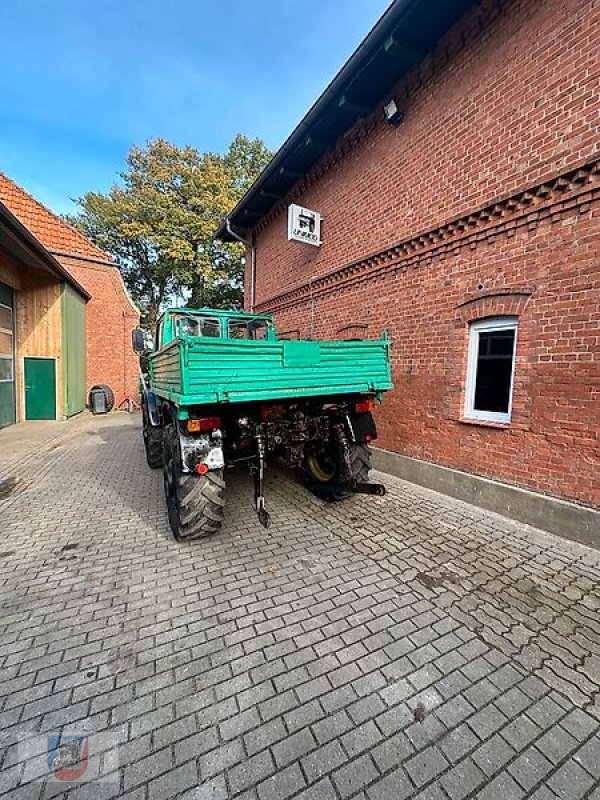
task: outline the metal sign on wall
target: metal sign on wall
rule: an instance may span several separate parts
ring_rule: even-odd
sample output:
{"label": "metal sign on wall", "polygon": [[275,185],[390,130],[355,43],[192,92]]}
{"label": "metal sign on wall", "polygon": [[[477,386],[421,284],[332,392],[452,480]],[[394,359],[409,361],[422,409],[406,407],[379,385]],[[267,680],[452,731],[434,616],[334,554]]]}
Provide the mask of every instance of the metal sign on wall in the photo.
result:
{"label": "metal sign on wall", "polygon": [[294,240],[317,246],[322,245],[321,236],[321,215],[317,212],[305,208],[295,204],[290,204],[288,210],[288,240]]}

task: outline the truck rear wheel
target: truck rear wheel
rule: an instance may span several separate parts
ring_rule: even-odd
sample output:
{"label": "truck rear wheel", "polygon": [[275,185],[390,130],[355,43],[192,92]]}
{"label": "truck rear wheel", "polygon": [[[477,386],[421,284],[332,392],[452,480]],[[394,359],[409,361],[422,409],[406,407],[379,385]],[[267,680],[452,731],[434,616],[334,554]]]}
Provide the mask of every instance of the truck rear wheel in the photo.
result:
{"label": "truck rear wheel", "polygon": [[[305,481],[313,493],[318,496],[333,500],[340,500],[350,495],[351,491],[332,487],[339,485],[343,478],[343,468],[337,447],[331,444],[327,448],[307,454],[305,461],[304,474]],[[354,483],[360,483],[367,482],[371,464],[371,450],[367,445],[354,443],[349,446],[352,476]]]}
{"label": "truck rear wheel", "polygon": [[170,526],[175,538],[179,541],[195,540],[213,535],[220,530],[223,518],[225,501],[224,497],[225,485],[222,469],[210,471],[204,475],[182,472],[178,445],[175,431],[170,431],[165,437],[165,463],[163,470],[165,495]]}

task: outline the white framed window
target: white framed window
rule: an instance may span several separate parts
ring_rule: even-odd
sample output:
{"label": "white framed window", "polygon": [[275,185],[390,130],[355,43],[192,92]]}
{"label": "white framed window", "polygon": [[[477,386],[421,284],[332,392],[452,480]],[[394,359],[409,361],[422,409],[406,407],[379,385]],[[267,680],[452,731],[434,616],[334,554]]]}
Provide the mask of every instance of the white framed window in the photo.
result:
{"label": "white framed window", "polygon": [[518,321],[516,317],[503,317],[478,321],[471,324],[469,334],[468,357],[464,414],[464,418],[501,423],[510,422],[511,416]]}

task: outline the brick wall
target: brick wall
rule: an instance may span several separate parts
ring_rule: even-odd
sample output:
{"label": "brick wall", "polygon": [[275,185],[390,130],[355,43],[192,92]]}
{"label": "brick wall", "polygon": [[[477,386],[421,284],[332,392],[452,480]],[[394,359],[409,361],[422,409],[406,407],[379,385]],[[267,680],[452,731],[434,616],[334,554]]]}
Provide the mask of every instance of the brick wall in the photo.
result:
{"label": "brick wall", "polygon": [[[600,64],[595,46],[600,26],[600,6],[586,0],[483,3],[451,31],[425,63],[392,92],[407,115],[398,129],[387,126],[378,115],[358,125],[257,228],[257,310],[273,310],[280,329],[331,339],[353,320],[372,338],[385,326],[393,339],[394,389],[379,412],[380,445],[407,455],[493,477],[591,505],[600,505],[600,266],[600,195],[597,160]],[[519,323],[512,423],[501,428],[462,420],[468,329],[473,320],[504,314],[519,316]],[[291,200],[322,212],[324,245],[319,249],[286,241],[285,206]]]}
{"label": "brick wall", "polygon": [[138,358],[132,351],[131,332],[139,323],[139,314],[127,295],[117,268],[71,256],[57,256],[65,268],[92,296],[86,307],[86,348],[87,366],[86,395],[94,384],[107,384],[112,388],[116,401],[126,392],[138,396]]}

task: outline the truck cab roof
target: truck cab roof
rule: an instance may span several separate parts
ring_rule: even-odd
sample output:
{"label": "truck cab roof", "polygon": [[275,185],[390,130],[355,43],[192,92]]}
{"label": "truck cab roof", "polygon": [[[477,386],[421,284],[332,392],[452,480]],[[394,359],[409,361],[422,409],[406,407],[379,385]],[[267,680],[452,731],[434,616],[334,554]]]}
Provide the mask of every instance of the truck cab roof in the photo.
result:
{"label": "truck cab roof", "polygon": [[222,318],[234,318],[239,319],[273,321],[272,315],[250,313],[241,311],[217,309],[206,307],[197,309],[181,307],[169,307],[163,311],[159,317],[159,320],[165,316],[171,314],[179,314],[217,317]]}

